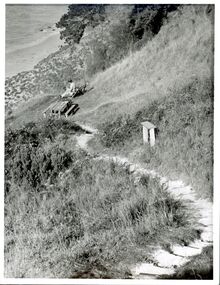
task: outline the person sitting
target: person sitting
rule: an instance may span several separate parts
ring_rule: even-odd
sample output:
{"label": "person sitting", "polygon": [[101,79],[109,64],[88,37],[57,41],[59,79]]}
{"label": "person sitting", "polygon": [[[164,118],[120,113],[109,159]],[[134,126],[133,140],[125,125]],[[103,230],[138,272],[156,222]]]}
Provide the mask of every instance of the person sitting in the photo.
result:
{"label": "person sitting", "polygon": [[76,88],[75,84],[71,79],[70,82],[70,92],[73,93],[75,92]]}
{"label": "person sitting", "polygon": [[75,91],[76,90],[75,83],[71,80],[68,81],[68,86],[67,86],[65,91],[61,96],[61,98],[69,97],[72,96],[72,95]]}

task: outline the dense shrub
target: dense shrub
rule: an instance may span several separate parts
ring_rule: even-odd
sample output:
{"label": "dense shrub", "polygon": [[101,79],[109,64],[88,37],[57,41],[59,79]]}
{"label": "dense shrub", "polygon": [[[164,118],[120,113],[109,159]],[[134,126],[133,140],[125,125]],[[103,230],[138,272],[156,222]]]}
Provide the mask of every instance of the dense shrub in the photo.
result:
{"label": "dense shrub", "polygon": [[35,147],[25,144],[16,146],[14,153],[10,161],[7,165],[8,169],[8,178],[11,178],[13,182],[19,185],[25,184],[33,188],[37,189],[41,186],[46,182],[49,177],[51,183],[55,181],[53,180],[57,177],[61,170],[65,169],[69,166],[72,161],[71,153],[66,151],[58,146],[53,147],[46,151],[42,146]]}
{"label": "dense shrub", "polygon": [[61,39],[64,39],[66,43],[71,44],[75,43],[79,43],[80,40],[83,35],[85,29],[87,25],[95,26],[99,24],[104,18],[103,14],[104,14],[105,9],[105,5],[101,4],[80,4],[76,5],[72,4],[68,6],[68,10],[66,14],[64,14],[56,25],[57,25],[57,27],[62,29],[60,33],[61,37]]}
{"label": "dense shrub", "polygon": [[49,178],[52,183],[60,172],[68,167],[72,160],[72,153],[57,145],[53,145],[53,144],[45,149],[44,144],[48,140],[52,143],[54,142],[57,135],[60,134],[72,135],[81,130],[79,126],[69,121],[61,119],[56,120],[48,119],[37,123],[29,123],[21,129],[15,130],[7,129],[5,137],[5,167],[6,193],[9,189],[9,184],[7,183],[11,180],[18,185],[25,184],[33,188],[40,188],[45,182]]}
{"label": "dense shrub", "polygon": [[37,123],[31,122],[27,124],[23,127],[19,129],[15,130],[9,129],[11,128],[6,129],[5,138],[5,154],[7,158],[16,145],[23,144],[30,144],[34,146],[37,146],[42,143],[47,139],[54,142],[55,137],[60,134],[73,134],[82,131],[80,127],[73,122],[68,120],[62,119],[58,119],[54,120],[54,119],[49,118],[44,120],[36,122]]}

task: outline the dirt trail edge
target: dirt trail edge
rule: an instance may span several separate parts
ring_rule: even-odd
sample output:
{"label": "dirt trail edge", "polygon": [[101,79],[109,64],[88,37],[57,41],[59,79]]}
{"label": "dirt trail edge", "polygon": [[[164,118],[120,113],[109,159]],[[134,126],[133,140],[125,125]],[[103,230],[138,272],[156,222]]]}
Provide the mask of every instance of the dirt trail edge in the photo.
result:
{"label": "dirt trail edge", "polygon": [[[203,248],[213,243],[213,238],[212,209],[213,208],[212,203],[205,199],[198,199],[195,193],[190,185],[186,186],[181,180],[171,181],[155,172],[154,170],[149,170],[144,168],[139,164],[132,163],[126,158],[119,156],[112,156],[104,154],[100,154],[93,159],[98,160],[113,161],[118,164],[129,169],[130,173],[136,176],[137,180],[142,175],[149,175],[152,177],[157,177],[162,185],[166,186],[166,190],[172,194],[176,199],[183,200],[187,200],[191,205],[195,211],[198,218],[198,228],[201,232],[200,240],[198,239],[186,246],[182,246],[177,244],[172,246],[169,252],[159,247],[156,247],[152,254],[154,264],[150,263],[143,263],[137,264],[130,268],[130,270],[134,279],[156,279],[163,275],[170,275],[174,274],[177,268],[190,261],[190,257],[200,254]],[[90,153],[88,145],[89,140],[91,140],[94,135],[98,133],[98,130],[78,122],[77,123],[86,133],[77,136],[77,143],[79,147]]]}

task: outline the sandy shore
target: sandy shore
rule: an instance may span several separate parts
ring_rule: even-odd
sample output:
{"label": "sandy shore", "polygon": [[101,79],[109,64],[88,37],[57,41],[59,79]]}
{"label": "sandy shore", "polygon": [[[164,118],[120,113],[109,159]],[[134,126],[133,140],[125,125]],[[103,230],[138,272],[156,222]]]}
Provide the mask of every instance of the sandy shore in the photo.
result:
{"label": "sandy shore", "polygon": [[6,54],[5,75],[6,77],[10,77],[20,72],[30,70],[41,60],[45,58],[50,54],[58,50],[58,48],[63,42],[59,39],[60,35],[58,31],[56,31],[48,36],[45,40],[33,46],[18,50],[13,52],[7,53]]}

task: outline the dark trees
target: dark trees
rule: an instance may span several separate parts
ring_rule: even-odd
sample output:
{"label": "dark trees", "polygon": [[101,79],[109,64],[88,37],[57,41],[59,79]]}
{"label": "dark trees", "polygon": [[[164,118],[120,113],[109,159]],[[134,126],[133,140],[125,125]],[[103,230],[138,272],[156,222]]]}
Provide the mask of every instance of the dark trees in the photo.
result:
{"label": "dark trees", "polygon": [[65,42],[76,50],[76,44],[78,44],[78,57],[81,58],[83,68],[89,77],[95,73],[102,71],[123,58],[128,55],[129,52],[134,51],[142,47],[158,33],[168,13],[173,10],[177,9],[178,5],[151,5],[147,4],[119,5],[87,4],[81,4],[79,5],[69,5],[68,12],[62,16],[60,20],[57,24],[57,28],[61,28],[61,37]]}
{"label": "dark trees", "polygon": [[81,4],[75,5],[73,4],[68,6],[68,12],[62,16],[60,20],[57,24],[57,27],[62,29],[61,33],[61,39],[65,39],[65,42],[69,44],[79,43],[81,38],[82,38],[84,31],[87,25],[89,25],[93,27],[97,26],[100,22],[104,20],[104,6],[106,5],[100,4]]}

